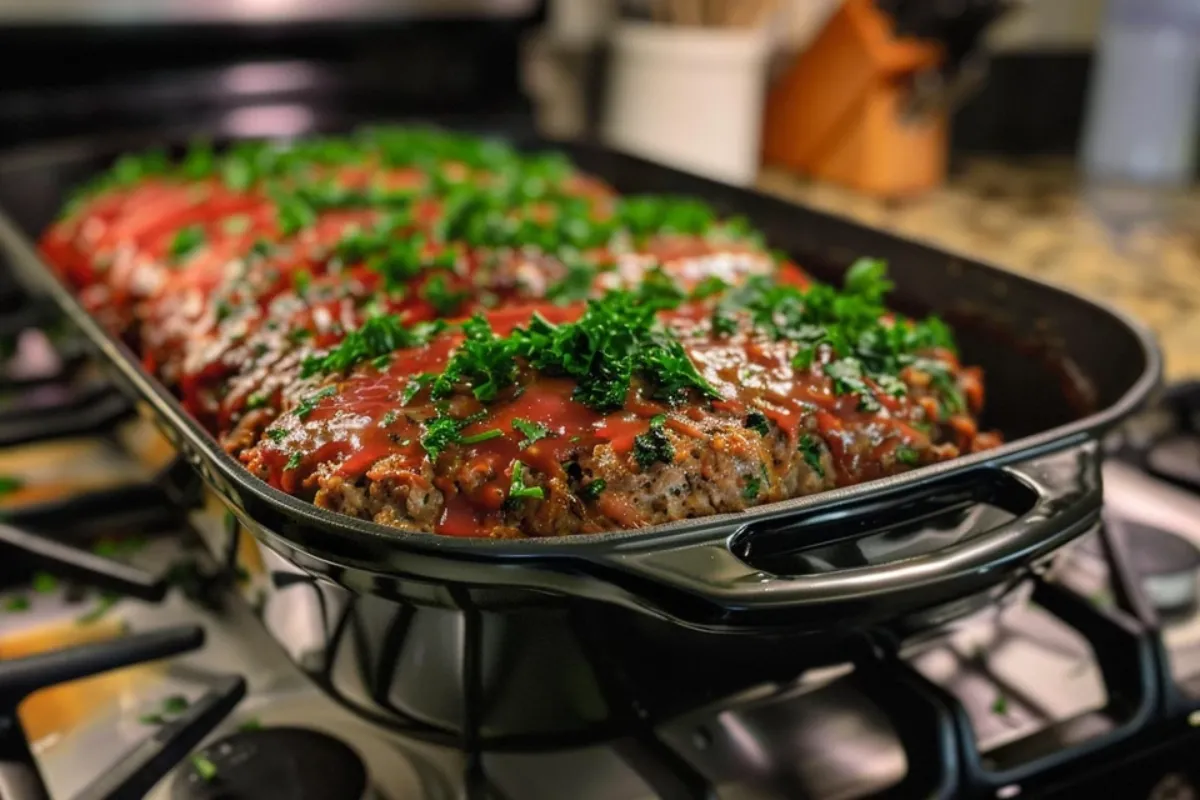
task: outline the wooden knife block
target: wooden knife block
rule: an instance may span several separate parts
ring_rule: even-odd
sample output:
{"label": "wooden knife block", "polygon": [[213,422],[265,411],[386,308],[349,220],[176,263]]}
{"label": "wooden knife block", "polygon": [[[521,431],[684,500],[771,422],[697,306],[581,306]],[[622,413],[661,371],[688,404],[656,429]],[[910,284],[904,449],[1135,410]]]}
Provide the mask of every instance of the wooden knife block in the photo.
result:
{"label": "wooden knife block", "polygon": [[943,55],[938,44],[895,37],[891,20],[869,0],[846,0],[808,50],[802,52],[769,93],[764,123],[764,162],[844,185],[875,196],[893,197],[917,194],[939,185],[945,176],[947,152],[947,122],[945,113],[935,112],[916,118],[904,113],[914,74],[938,66]]}

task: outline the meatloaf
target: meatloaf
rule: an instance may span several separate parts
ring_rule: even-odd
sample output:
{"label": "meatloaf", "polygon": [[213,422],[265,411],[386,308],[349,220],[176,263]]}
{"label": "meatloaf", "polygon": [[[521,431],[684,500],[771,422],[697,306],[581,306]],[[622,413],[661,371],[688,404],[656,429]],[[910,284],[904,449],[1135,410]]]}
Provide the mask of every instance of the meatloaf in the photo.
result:
{"label": "meatloaf", "polygon": [[224,447],[261,480],[322,507],[397,527],[461,536],[553,536],[628,528],[731,511],[881,477],[996,445],[1000,438],[976,426],[984,395],[980,370],[959,364],[951,331],[937,318],[909,319],[886,309],[886,265],[865,257],[847,271],[840,289],[813,281],[786,256],[770,250],[749,222],[684,197],[621,195],[556,154],[523,153],[490,141],[424,129],[370,129],[346,137],[238,145],[220,154],[199,143],[175,160],[157,152],[124,157],[80,191],[40,241],[44,255],[98,318],[129,345]]}

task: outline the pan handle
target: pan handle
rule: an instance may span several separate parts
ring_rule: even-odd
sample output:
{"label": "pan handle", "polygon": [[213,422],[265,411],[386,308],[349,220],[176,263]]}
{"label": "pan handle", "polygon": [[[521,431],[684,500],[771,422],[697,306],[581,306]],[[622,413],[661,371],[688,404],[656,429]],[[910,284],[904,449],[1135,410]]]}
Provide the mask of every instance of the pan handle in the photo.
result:
{"label": "pan handle", "polygon": [[[910,485],[881,494],[852,498],[783,520],[750,523],[731,535],[681,535],[676,541],[658,542],[654,548],[619,548],[604,559],[628,591],[637,596],[646,610],[702,627],[782,626],[790,628],[802,623],[808,613],[825,628],[850,615],[856,620],[894,618],[898,613],[926,608],[1019,577],[1030,564],[1087,530],[1099,520],[1102,500],[1101,457],[1097,442],[1090,439],[1010,465],[987,465],[964,475],[951,472],[915,489]],[[760,543],[778,551],[781,538],[786,549],[802,552],[816,542],[853,541],[894,528],[898,508],[919,516],[919,495],[929,504],[978,505],[962,492],[981,485],[992,486],[1012,518],[988,523],[985,515],[967,515],[967,531],[957,530],[953,543],[935,550],[879,563],[824,571],[800,570],[800,574],[776,574],[782,570],[764,569]]]}

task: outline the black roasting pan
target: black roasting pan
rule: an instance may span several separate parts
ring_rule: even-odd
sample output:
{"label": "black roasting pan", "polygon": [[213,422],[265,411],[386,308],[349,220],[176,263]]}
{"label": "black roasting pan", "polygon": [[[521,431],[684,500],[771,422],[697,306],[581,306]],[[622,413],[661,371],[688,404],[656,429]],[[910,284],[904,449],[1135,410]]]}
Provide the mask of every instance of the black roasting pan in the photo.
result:
{"label": "black roasting pan", "polygon": [[687,626],[735,631],[781,627],[795,630],[870,623],[1011,583],[1098,519],[1101,501],[1098,438],[1141,405],[1160,379],[1160,355],[1146,329],[1101,303],[1002,269],[764,195],[702,179],[593,145],[529,143],[563,150],[583,169],[603,177],[623,192],[685,193],[705,199],[724,213],[741,213],[818,278],[834,281],[860,255],[885,258],[897,287],[892,301],[903,310],[940,313],[957,328],[964,362],[984,367],[989,401],[983,424],[1005,433],[1004,447],[882,480],[729,514],[630,531],[556,539],[507,541],[443,537],[403,531],[322,510],[259,482],[229,457],[125,347],[108,335],[38,257],[33,242],[59,209],[69,189],[107,164],[131,143],[72,142],[7,154],[0,161],[0,248],[23,285],[57,305],[128,391],[246,526],[268,546],[308,572],[328,577],[354,590],[438,604],[468,590],[478,605],[513,603],[515,595],[538,602],[575,597],[614,603]]}

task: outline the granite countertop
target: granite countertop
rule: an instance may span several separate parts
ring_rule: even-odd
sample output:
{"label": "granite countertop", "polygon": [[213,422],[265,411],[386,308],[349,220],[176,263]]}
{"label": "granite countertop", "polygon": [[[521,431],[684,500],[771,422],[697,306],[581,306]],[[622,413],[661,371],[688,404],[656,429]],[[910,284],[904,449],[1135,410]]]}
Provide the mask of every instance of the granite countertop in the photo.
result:
{"label": "granite countertop", "polygon": [[1181,192],[1099,189],[1083,186],[1068,160],[979,160],[967,161],[939,191],[913,200],[883,201],[774,170],[764,171],[759,188],[774,194],[1055,283],[1112,302],[1154,329],[1164,350],[1167,381],[1200,377],[1200,191]]}

